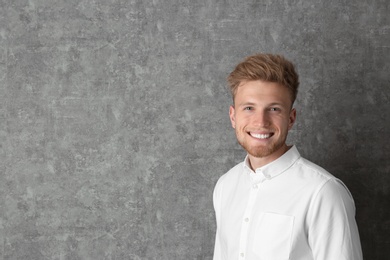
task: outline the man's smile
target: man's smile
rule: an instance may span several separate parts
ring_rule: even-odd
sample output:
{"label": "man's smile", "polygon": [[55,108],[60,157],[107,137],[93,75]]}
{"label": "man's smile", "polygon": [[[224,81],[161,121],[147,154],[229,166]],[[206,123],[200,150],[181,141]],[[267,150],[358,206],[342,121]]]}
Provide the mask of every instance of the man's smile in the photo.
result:
{"label": "man's smile", "polygon": [[264,134],[249,132],[249,135],[257,139],[260,139],[265,140],[263,139],[268,139],[275,134],[271,133]]}

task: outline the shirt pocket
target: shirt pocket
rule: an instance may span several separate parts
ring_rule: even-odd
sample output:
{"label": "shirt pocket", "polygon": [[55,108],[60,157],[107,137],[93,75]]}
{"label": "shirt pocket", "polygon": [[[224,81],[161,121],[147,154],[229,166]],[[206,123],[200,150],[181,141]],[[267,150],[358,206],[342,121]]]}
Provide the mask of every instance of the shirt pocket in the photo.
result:
{"label": "shirt pocket", "polygon": [[257,224],[255,224],[255,228],[253,250],[256,255],[262,260],[288,260],[290,255],[292,235],[293,231],[294,217],[290,216],[272,213],[263,213],[260,217]]}

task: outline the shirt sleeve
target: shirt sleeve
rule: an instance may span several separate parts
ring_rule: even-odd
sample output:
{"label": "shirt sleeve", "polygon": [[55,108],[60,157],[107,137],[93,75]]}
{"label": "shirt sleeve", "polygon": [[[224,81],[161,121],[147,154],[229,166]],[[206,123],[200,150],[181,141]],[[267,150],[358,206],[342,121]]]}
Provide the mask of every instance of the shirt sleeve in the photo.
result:
{"label": "shirt sleeve", "polygon": [[360,241],[357,225],[355,219],[355,207],[353,199],[349,191],[341,181],[336,179],[330,179],[322,185],[311,203],[308,216],[308,238],[313,254],[315,260],[328,260],[332,259],[345,260],[363,260]]}
{"label": "shirt sleeve", "polygon": [[214,189],[213,198],[213,203],[215,212],[216,222],[216,226],[217,226],[215,239],[214,252],[213,260],[222,260],[222,256],[220,236],[220,218],[221,212],[220,208],[221,198],[221,189],[222,183],[221,185],[221,180],[219,180],[216,185]]}

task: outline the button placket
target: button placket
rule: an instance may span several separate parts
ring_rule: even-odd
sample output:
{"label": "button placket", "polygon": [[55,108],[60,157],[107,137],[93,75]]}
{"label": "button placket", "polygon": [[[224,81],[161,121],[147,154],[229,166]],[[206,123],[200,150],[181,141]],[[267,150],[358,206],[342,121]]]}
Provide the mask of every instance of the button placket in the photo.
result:
{"label": "button placket", "polygon": [[247,242],[250,223],[250,217],[255,203],[258,190],[258,184],[252,184],[250,191],[247,207],[246,208],[244,214],[243,222],[241,230],[240,239],[240,254],[240,259],[244,259],[245,257],[245,253],[247,246]]}

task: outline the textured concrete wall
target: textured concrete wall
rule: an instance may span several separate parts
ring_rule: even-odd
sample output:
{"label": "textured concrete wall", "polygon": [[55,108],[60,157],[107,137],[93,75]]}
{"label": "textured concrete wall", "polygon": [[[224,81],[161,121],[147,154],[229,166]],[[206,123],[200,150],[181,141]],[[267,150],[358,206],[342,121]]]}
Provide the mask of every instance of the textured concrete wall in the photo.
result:
{"label": "textured concrete wall", "polygon": [[212,204],[212,192],[216,179],[245,156],[237,144],[228,119],[229,96],[225,88],[225,78],[235,64],[245,56],[257,52],[278,52],[295,61],[301,77],[301,88],[297,104],[298,121],[289,138],[307,158],[323,166],[347,183],[355,198],[365,260],[387,259],[390,254],[390,138],[389,101],[390,79],[390,2],[386,0],[358,1],[324,0],[294,1],[228,1],[206,0],[198,1],[142,0],[55,0],[2,1],[0,7],[0,259],[212,259],[215,225]]}

